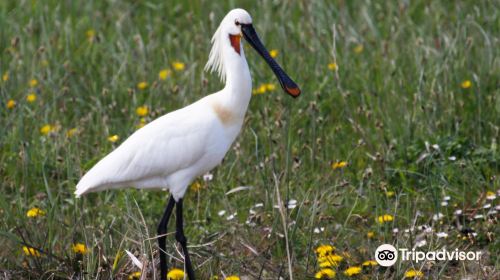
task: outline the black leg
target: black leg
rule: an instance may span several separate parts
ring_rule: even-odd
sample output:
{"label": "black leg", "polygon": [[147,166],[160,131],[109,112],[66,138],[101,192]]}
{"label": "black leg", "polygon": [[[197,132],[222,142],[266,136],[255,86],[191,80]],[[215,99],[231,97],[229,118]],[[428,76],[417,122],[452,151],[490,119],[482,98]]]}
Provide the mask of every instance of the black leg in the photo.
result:
{"label": "black leg", "polygon": [[183,227],[183,210],[182,203],[183,203],[182,199],[179,199],[176,204],[176,236],[175,234],[176,239],[181,245],[183,250],[185,263],[185,268],[188,275],[189,280],[195,280],[194,271],[193,271],[188,251],[187,246],[187,240],[184,234]]}
{"label": "black leg", "polygon": [[175,201],[172,195],[166,207],[162,218],[157,228],[157,232],[159,236],[158,241],[159,246],[160,262],[160,268],[161,272],[160,279],[162,280],[166,280],[167,272],[166,246],[166,240],[167,226],[173,209],[175,205]]}

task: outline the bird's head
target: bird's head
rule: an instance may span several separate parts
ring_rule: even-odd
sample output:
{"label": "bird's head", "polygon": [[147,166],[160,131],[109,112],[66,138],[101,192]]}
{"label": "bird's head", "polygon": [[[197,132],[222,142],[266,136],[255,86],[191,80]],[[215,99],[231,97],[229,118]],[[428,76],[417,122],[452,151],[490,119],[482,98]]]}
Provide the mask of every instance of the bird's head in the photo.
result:
{"label": "bird's head", "polygon": [[252,19],[249,13],[242,9],[238,8],[232,10],[225,16],[220,25],[222,29],[221,31],[229,36],[242,36],[242,25],[252,25]]}
{"label": "bird's head", "polygon": [[285,92],[294,97],[300,96],[301,91],[294,81],[289,77],[279,65],[271,56],[259,38],[252,24],[252,19],[249,13],[242,9],[238,8],[232,10],[226,15],[212,38],[212,49],[209,56],[209,60],[205,68],[217,71],[223,80],[225,79],[225,72],[222,52],[226,50],[225,46],[229,46],[235,54],[242,56],[241,41],[241,37],[244,37],[249,44],[261,55],[275,74],[278,79],[281,86]]}

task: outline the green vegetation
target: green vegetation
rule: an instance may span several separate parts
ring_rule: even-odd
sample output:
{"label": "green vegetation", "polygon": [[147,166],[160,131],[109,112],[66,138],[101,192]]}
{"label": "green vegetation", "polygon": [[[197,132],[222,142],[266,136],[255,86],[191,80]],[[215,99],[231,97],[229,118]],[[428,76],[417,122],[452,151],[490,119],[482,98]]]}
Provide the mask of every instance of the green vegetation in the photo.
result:
{"label": "green vegetation", "polygon": [[[500,274],[498,212],[500,184],[500,18],[498,1],[267,1],[163,1],[107,1],[9,0],[0,2],[0,240],[0,277],[15,279],[126,279],[138,269],[123,250],[131,251],[144,265],[144,272],[151,280],[157,259],[156,226],[168,198],[167,193],[130,190],[101,192],[76,199],[72,194],[81,175],[141,125],[223,87],[216,76],[202,71],[209,55],[211,35],[230,8],[243,7],[253,16],[254,26],[268,48],[277,50],[277,60],[304,91],[295,101],[282,93],[272,72],[249,46],[244,45],[256,88],[242,132],[221,166],[212,172],[213,180],[199,179],[185,197],[186,233],[200,280],[237,274],[243,279],[289,279],[285,231],[288,238],[294,279],[312,279],[320,269],[316,248],[327,243],[336,247],[335,254],[343,258],[332,267],[336,278],[401,279],[410,268],[421,272],[428,279],[494,279]],[[443,248],[483,252],[482,261],[445,261],[430,263],[399,262],[391,268],[364,266],[357,275],[352,267],[374,259],[374,250],[383,243],[427,251]],[[183,268],[173,235],[169,234],[167,250],[174,258],[168,265]],[[295,208],[276,207],[279,201],[297,200]],[[225,195],[238,186],[252,187]]]}

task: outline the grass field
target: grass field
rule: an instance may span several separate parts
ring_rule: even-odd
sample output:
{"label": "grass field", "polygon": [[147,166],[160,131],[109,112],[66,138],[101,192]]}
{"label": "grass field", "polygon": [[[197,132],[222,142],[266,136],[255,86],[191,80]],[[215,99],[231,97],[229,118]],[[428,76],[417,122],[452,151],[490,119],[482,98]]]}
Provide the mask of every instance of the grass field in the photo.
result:
{"label": "grass field", "polygon": [[[64,1],[0,0],[0,244],[0,279],[132,279],[139,269],[124,252],[128,250],[143,263],[142,279],[152,279],[158,261],[156,226],[169,196],[165,193],[128,190],[96,193],[77,200],[73,194],[78,179],[94,164],[140,126],[172,110],[184,106],[224,87],[215,75],[202,71],[209,55],[211,36],[226,13],[234,7],[243,7],[253,16],[254,25],[268,49],[276,50],[276,59],[303,90],[303,95],[294,100],[283,93],[271,71],[254,50],[245,45],[255,90],[243,129],[222,165],[194,183],[185,200],[186,232],[199,279],[223,279],[232,274],[244,279],[290,279],[289,266],[295,279],[314,279],[322,263],[338,279],[397,279],[418,277],[429,279],[500,279],[499,204],[500,178],[500,4],[496,1],[238,1]],[[481,261],[399,262],[389,268],[369,265],[376,248],[383,243],[426,251],[442,249],[483,252]],[[168,239],[169,267],[184,267],[172,233]],[[329,263],[315,251],[319,245],[334,245],[333,262]]]}

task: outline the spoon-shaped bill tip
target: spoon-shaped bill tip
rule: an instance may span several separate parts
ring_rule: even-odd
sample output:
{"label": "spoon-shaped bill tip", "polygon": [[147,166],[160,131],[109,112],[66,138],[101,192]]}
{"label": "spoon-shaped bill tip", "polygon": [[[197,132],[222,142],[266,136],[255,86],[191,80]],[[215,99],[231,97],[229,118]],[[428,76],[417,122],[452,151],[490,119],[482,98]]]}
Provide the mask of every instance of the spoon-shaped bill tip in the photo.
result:
{"label": "spoon-shaped bill tip", "polygon": [[294,97],[298,97],[301,93],[301,90],[297,87],[290,88],[286,87],[285,88],[284,90],[290,95]]}

